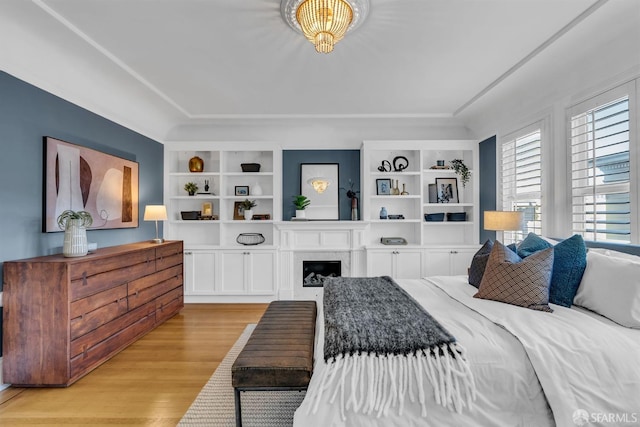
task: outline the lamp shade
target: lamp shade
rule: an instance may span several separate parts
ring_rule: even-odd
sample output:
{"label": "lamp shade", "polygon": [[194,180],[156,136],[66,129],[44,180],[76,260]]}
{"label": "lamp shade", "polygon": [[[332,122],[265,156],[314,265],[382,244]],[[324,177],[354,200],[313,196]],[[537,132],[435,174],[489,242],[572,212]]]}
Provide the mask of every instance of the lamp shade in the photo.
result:
{"label": "lamp shade", "polygon": [[503,231],[513,231],[522,230],[523,226],[523,220],[524,216],[522,211],[484,211],[484,230]]}
{"label": "lamp shade", "polygon": [[167,213],[165,205],[146,205],[144,213],[144,221],[156,221],[167,220]]}

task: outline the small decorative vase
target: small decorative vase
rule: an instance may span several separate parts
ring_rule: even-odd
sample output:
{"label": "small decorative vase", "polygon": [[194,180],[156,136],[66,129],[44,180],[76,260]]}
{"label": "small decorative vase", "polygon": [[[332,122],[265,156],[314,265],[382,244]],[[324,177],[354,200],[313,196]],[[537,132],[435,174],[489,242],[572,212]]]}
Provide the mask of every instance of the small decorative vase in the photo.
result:
{"label": "small decorative vase", "polygon": [[259,196],[263,195],[263,190],[259,183],[257,181],[251,188],[251,195],[255,196]]}
{"label": "small decorative vase", "polygon": [[391,190],[391,195],[399,195],[400,193],[398,185],[398,180],[395,180],[395,185],[391,184],[393,185],[393,188]]}
{"label": "small decorative vase", "polygon": [[63,254],[66,257],[77,257],[84,256],[88,253],[88,249],[86,232],[86,228],[81,225],[82,220],[78,219],[69,219],[64,233]]}
{"label": "small decorative vase", "polygon": [[406,190],[406,185],[407,184],[403,183],[402,192],[399,194],[403,195],[407,195],[409,194]]}
{"label": "small decorative vase", "polygon": [[253,216],[253,210],[249,209],[245,209],[244,212],[244,219],[247,220],[251,220]]}
{"label": "small decorative vase", "polygon": [[203,172],[204,166],[204,160],[197,156],[193,156],[189,161],[189,171],[192,172]]}
{"label": "small decorative vase", "polygon": [[306,218],[306,214],[305,210],[296,210],[296,218]]}
{"label": "small decorative vase", "polygon": [[386,219],[388,218],[388,214],[386,208],[387,207],[382,207],[379,215],[381,220],[382,219]]}
{"label": "small decorative vase", "polygon": [[194,196],[195,194],[195,192],[191,191],[189,192],[188,193],[189,196]]}

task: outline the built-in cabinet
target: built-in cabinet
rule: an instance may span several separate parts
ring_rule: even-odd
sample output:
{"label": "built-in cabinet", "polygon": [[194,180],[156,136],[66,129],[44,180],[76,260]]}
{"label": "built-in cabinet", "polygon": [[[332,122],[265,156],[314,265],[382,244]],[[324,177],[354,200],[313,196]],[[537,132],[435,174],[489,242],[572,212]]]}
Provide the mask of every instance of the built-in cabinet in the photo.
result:
{"label": "built-in cabinet", "polygon": [[[169,218],[165,225],[164,238],[184,240],[185,256],[185,298],[186,302],[243,301],[264,301],[298,295],[295,290],[300,274],[291,271],[299,269],[297,252],[308,252],[317,255],[349,253],[350,269],[352,274],[385,275],[400,279],[447,274],[465,274],[478,245],[478,146],[476,142],[463,140],[421,141],[387,141],[364,141],[361,150],[360,221],[316,222],[282,222],[282,151],[278,144],[250,142],[186,142],[165,144],[165,197]],[[235,204],[247,198],[258,203],[253,210],[261,219],[245,220],[240,217]],[[266,242],[253,246],[245,246],[236,241],[240,233],[260,233]],[[453,159],[461,159],[470,171],[470,180],[465,185],[450,165]],[[380,242],[382,237],[402,237],[407,245],[385,245]],[[202,172],[190,172],[189,163],[195,156],[203,161]],[[191,197],[184,189],[186,182],[195,182],[200,189]],[[242,164],[260,163],[260,170],[256,172],[243,171]],[[185,219],[184,212],[200,213],[200,219]],[[447,197],[438,197],[436,184],[447,191]],[[210,217],[203,214],[207,206],[211,207]],[[380,216],[383,206],[387,217]]]}
{"label": "built-in cabinet", "polygon": [[[274,231],[274,224],[281,220],[282,152],[276,144],[261,142],[183,142],[165,144],[165,200],[169,220],[165,223],[164,238],[184,240],[185,253],[185,301],[190,302],[204,302],[219,301],[235,296],[256,296],[260,300],[274,299],[275,293],[278,235]],[[238,243],[238,236],[244,233],[260,234],[265,242],[255,246]],[[258,204],[252,209],[254,217],[247,221],[238,206],[246,198]],[[199,187],[195,195],[189,195],[184,187],[187,182],[194,182]],[[190,171],[190,159],[199,159],[203,167],[197,172]],[[259,170],[255,169],[254,164],[259,164]]]}
{"label": "built-in cabinet", "polygon": [[386,249],[371,249],[367,250],[367,274],[370,276],[389,276],[395,279],[410,279],[423,277],[423,265],[424,251],[419,248],[406,249],[392,248]]}
{"label": "built-in cabinet", "polygon": [[[362,209],[363,219],[370,222],[367,237],[367,275],[385,274],[395,278],[415,278],[434,275],[465,274],[471,259],[478,246],[478,215],[479,189],[474,168],[478,165],[478,142],[461,140],[451,141],[364,141],[361,151],[362,185]],[[470,172],[470,180],[463,184],[461,177],[453,168],[451,162],[455,159],[462,160]],[[406,245],[383,245],[381,239],[386,237],[398,237],[406,240]]]}

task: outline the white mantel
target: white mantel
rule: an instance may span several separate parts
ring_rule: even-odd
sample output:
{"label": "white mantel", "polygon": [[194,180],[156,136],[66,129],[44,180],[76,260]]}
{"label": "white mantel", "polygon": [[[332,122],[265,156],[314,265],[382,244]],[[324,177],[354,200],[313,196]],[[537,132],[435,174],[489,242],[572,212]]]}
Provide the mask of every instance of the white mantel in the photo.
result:
{"label": "white mantel", "polygon": [[302,288],[301,279],[301,264],[303,259],[336,259],[342,261],[343,268],[342,276],[365,276],[365,234],[370,223],[362,221],[285,221],[274,224],[280,235],[280,252],[281,280],[279,290],[279,299],[313,298],[322,288]]}

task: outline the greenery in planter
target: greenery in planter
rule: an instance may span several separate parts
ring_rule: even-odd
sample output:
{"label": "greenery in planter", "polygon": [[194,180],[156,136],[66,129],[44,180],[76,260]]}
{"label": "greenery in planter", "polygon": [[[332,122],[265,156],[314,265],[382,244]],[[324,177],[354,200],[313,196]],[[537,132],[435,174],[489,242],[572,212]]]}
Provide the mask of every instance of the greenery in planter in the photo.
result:
{"label": "greenery in planter", "polygon": [[246,199],[240,203],[242,204],[241,205],[244,210],[250,210],[254,207],[258,205],[257,204],[255,200],[252,201],[248,199]]}
{"label": "greenery in planter", "polygon": [[452,166],[456,173],[456,174],[460,175],[461,179],[462,186],[465,187],[470,178],[471,173],[467,167],[461,159],[455,159],[451,161]]}
{"label": "greenery in planter", "polygon": [[185,184],[184,189],[186,191],[191,195],[195,194],[199,188],[197,184],[193,182],[189,182]]}
{"label": "greenery in planter", "polygon": [[93,221],[92,217],[90,213],[86,211],[81,211],[65,210],[58,216],[57,221],[58,225],[61,230],[66,230],[71,220],[80,220],[80,226],[85,228],[91,226]]}
{"label": "greenery in planter", "polygon": [[296,210],[304,210],[311,202],[312,201],[305,196],[303,195],[295,195],[297,196],[293,196],[293,203],[296,208]]}

